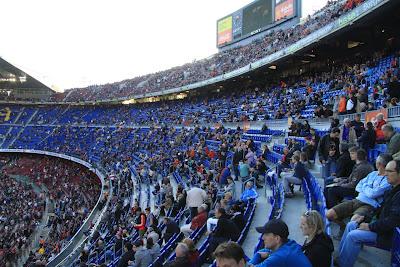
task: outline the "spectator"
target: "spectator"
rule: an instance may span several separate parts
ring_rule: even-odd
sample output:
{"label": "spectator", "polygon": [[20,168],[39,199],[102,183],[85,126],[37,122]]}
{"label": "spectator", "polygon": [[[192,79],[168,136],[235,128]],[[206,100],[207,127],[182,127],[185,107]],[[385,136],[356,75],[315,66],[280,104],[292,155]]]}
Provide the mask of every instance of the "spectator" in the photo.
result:
{"label": "spectator", "polygon": [[347,102],[346,98],[343,94],[340,98],[339,103],[338,111],[340,115],[342,115],[346,114],[346,110]]}
{"label": "spectator", "polygon": [[214,253],[214,258],[215,256],[217,266],[220,267],[245,267],[246,263],[245,254],[241,246],[235,242],[229,241],[230,242],[223,243],[218,246]]}
{"label": "spectator", "polygon": [[227,178],[231,176],[230,168],[233,166],[230,165],[225,167],[224,167],[221,172],[218,178],[218,183],[223,186],[227,184]]}
{"label": "spectator", "polygon": [[242,181],[244,181],[249,177],[250,173],[250,167],[248,163],[246,162],[240,161],[239,164],[239,174]]}
{"label": "spectator", "polygon": [[353,93],[349,93],[349,97],[346,104],[346,113],[348,114],[352,114],[356,112],[357,100],[357,99],[354,95]]}
{"label": "spectator", "polygon": [[152,239],[154,243],[158,243],[160,236],[160,235],[157,225],[154,225],[150,226],[147,230],[147,236],[148,240],[150,238]]}
{"label": "spectator", "polygon": [[321,215],[316,210],[312,210],[304,213],[301,217],[301,222],[300,227],[306,239],[302,247],[302,251],[307,257],[311,263],[313,267],[330,267],[332,262],[332,255],[334,248],[332,240],[324,231],[324,224]]}
{"label": "spectator", "polygon": [[294,171],[293,173],[285,174],[285,176],[283,176],[283,182],[285,193],[285,197],[289,197],[289,198],[293,197],[294,193],[290,186],[292,184],[301,185],[304,179],[306,179],[308,174],[308,171],[302,162],[300,162],[300,156],[296,155],[292,156],[292,160],[294,167]]}
{"label": "spectator", "polygon": [[379,113],[376,117],[376,123],[375,127],[376,137],[377,141],[381,141],[385,139],[385,135],[384,135],[382,127],[386,124],[386,121],[384,119],[384,115],[381,113]]}
{"label": "spectator", "polygon": [[135,221],[134,228],[139,231],[140,236],[141,236],[142,238],[146,231],[146,216],[142,211],[140,207],[138,207],[138,209],[136,211],[136,217]]}
{"label": "spectator", "polygon": [[316,141],[309,137],[306,137],[306,144],[302,149],[302,150],[306,155],[308,163],[311,160],[315,160],[315,156],[317,147],[316,148],[315,142]]}
{"label": "spectator", "polygon": [[388,90],[387,92],[390,97],[391,98],[395,98],[400,99],[400,82],[398,81],[398,77],[395,75],[393,75],[390,80],[390,81],[388,85]]}
{"label": "spectator", "polygon": [[329,177],[334,173],[336,173],[336,161],[339,155],[339,144],[340,128],[334,128],[321,139],[318,149],[319,159],[322,165],[322,177],[325,179]]}
{"label": "spectator", "polygon": [[190,208],[191,214],[191,219],[193,219],[197,214],[197,209],[206,201],[207,197],[207,193],[202,189],[196,186],[194,186],[187,192],[186,203],[186,205]]}
{"label": "spectator", "polygon": [[340,143],[356,144],[357,139],[356,132],[352,126],[349,118],[345,118],[343,122],[345,124],[340,127],[340,139],[339,137]]}
{"label": "spectator", "polygon": [[192,219],[191,223],[187,224],[182,226],[180,230],[185,236],[188,236],[196,230],[202,227],[206,223],[207,219],[207,206],[206,204],[202,204],[198,209],[198,214]]}
{"label": "spectator", "polygon": [[284,147],[283,151],[283,155],[282,159],[278,162],[277,169],[277,173],[278,177],[280,177],[283,170],[291,168],[290,163],[289,149],[288,147]]}
{"label": "spectator", "polygon": [[288,225],[279,219],[272,219],[262,227],[256,227],[257,232],[263,234],[262,239],[263,239],[265,248],[257,251],[249,263],[257,266],[270,267],[280,266],[285,267],[297,266],[298,267],[310,267],[312,266],[309,260],[303,253],[299,244],[292,240],[288,239],[289,233]]}
{"label": "spectator", "polygon": [[240,200],[245,203],[249,202],[250,201],[254,201],[258,196],[258,194],[255,188],[254,187],[253,183],[249,181],[249,182],[246,183],[245,188],[245,189],[242,194]]}
{"label": "spectator", "polygon": [[357,152],[356,154],[357,148],[355,147],[351,147],[351,152],[352,150],[351,156],[349,150],[349,145],[344,143],[340,144],[340,152],[341,154],[337,162],[337,172],[332,175],[332,177],[328,178],[326,181],[326,185],[331,183],[335,177],[349,177],[352,171],[355,164],[356,158]]}
{"label": "spectator", "polygon": [[195,244],[193,240],[189,238],[185,238],[182,242],[188,246],[189,251],[188,255],[188,259],[190,263],[189,267],[198,267],[199,265],[199,257],[200,255],[198,250],[196,249]]}
{"label": "spectator", "polygon": [[234,182],[232,177],[231,176],[227,178],[228,183],[226,184],[228,185],[225,185],[223,190],[223,194],[230,192],[232,196],[233,200],[234,199],[236,198],[236,186]]}
{"label": "spectator", "polygon": [[395,160],[388,163],[385,169],[385,174],[387,178],[387,182],[392,186],[392,189],[386,192],[380,212],[377,220],[369,223],[365,222],[350,221],[347,225],[339,246],[338,257],[338,262],[340,266],[353,266],[363,245],[369,245],[373,244],[381,248],[390,249],[392,246],[393,234],[395,228],[400,226],[400,161]]}
{"label": "spectator", "polygon": [[343,198],[348,197],[354,197],[356,193],[355,188],[359,181],[364,178],[373,171],[373,167],[370,165],[366,159],[367,156],[365,151],[359,148],[356,153],[356,163],[354,167],[352,172],[349,177],[339,177],[334,179],[334,183],[327,186],[325,193],[326,200],[328,208],[331,208],[339,203]]}
{"label": "spectator", "polygon": [[189,255],[189,250],[188,246],[184,243],[178,243],[178,244],[175,249],[175,252],[176,256],[174,260],[173,261],[166,264],[166,267],[186,267],[190,266],[190,262],[188,257]]}
{"label": "spectator", "polygon": [[125,253],[124,253],[119,261],[118,266],[119,267],[127,267],[129,261],[134,261],[135,252],[133,250],[133,245],[129,242],[125,244],[125,248],[124,249]]}
{"label": "spectator", "polygon": [[148,237],[146,243],[146,248],[147,248],[150,255],[151,255],[152,261],[153,262],[155,261],[160,254],[160,246],[156,241],[155,243],[151,237]]}
{"label": "spectator", "polygon": [[363,133],[365,129],[364,128],[364,124],[361,120],[361,114],[357,114],[356,113],[355,118],[351,123],[351,126],[354,128],[357,138],[360,138],[362,133]]}
{"label": "spectator", "polygon": [[387,150],[386,152],[391,155],[395,159],[399,158],[400,152],[400,134],[396,132],[391,124],[385,124],[382,128],[383,134],[386,141],[387,139]]}
{"label": "spectator", "polygon": [[[221,208],[219,208],[216,212],[216,217],[218,218],[218,222],[216,227],[213,233],[210,234],[210,239],[209,243],[210,243],[207,255],[212,257],[212,254],[218,245],[224,242],[231,240],[236,240],[239,238],[240,232],[236,225],[230,220],[228,215],[226,213],[225,209]],[[210,258],[209,257],[206,261],[206,262],[210,262]]]}
{"label": "spectator", "polygon": [[237,204],[236,204],[234,205],[233,205],[232,209],[231,209],[233,213],[231,218],[230,218],[235,224],[239,230],[241,232],[244,228],[246,221],[245,223],[245,219],[243,215],[241,207]]}
{"label": "spectator", "polygon": [[369,150],[374,148],[376,141],[376,135],[372,122],[367,122],[366,127],[366,128],[358,139],[358,143],[359,143],[361,148],[362,148],[368,153]]}
{"label": "spectator", "polygon": [[328,211],[326,215],[329,220],[339,222],[339,225],[343,227],[343,220],[352,216],[351,220],[360,222],[365,221],[370,221],[375,210],[379,208],[383,200],[383,196],[386,191],[390,189],[390,185],[387,181],[385,174],[385,168],[388,162],[392,160],[391,156],[387,154],[381,154],[376,161],[376,168],[379,170],[372,172],[359,182],[356,187],[356,191],[358,195],[355,199],[338,204]]}
{"label": "spectator", "polygon": [[166,228],[163,238],[164,242],[167,243],[175,234],[179,234],[180,233],[180,229],[179,226],[172,218],[168,217],[164,217],[163,219],[166,226],[165,228]]}
{"label": "spectator", "polygon": [[141,240],[136,240],[133,246],[133,250],[135,253],[134,257],[134,261],[132,261],[128,262],[129,266],[136,267],[148,267],[153,261],[152,255],[149,249],[145,248],[143,245],[143,241]]}

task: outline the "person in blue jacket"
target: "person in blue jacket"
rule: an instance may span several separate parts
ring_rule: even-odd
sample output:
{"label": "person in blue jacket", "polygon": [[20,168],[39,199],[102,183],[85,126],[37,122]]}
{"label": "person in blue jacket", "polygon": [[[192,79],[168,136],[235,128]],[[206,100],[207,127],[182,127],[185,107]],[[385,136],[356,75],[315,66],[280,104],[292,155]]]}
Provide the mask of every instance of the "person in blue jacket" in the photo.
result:
{"label": "person in blue jacket", "polygon": [[245,184],[245,189],[243,192],[240,199],[242,202],[246,203],[250,200],[256,200],[254,199],[258,198],[258,194],[251,181],[250,181]]}
{"label": "person in blue jacket", "polygon": [[289,233],[288,227],[285,222],[279,219],[272,219],[263,226],[261,227],[256,227],[256,231],[263,234],[262,238],[264,242],[264,249],[258,250],[250,261],[250,266],[261,267],[290,267],[294,266],[299,267],[313,267],[307,257],[303,254],[301,245],[297,244],[295,241],[288,239]]}

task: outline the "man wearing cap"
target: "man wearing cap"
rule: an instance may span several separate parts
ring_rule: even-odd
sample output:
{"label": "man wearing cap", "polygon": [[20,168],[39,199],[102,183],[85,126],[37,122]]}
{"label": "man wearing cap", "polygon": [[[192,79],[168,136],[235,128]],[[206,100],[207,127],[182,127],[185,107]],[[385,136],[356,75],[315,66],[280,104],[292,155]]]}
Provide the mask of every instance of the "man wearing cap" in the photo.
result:
{"label": "man wearing cap", "polygon": [[279,219],[272,219],[262,227],[256,227],[256,231],[263,234],[262,238],[264,242],[264,249],[259,250],[253,257],[249,263],[258,267],[290,267],[294,266],[299,267],[310,267],[312,266],[307,257],[303,253],[300,245],[295,242],[295,241],[288,239],[289,233],[288,227],[286,223]]}

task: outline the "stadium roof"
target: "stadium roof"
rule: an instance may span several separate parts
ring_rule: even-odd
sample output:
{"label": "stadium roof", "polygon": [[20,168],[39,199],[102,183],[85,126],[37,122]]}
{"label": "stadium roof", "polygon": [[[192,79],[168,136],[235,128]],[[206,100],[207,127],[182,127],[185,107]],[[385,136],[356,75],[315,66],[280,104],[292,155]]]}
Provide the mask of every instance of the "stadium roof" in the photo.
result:
{"label": "stadium roof", "polygon": [[55,91],[17,67],[13,65],[4,59],[0,57],[0,89],[22,89],[27,90],[44,89],[49,91],[49,93],[54,93]]}

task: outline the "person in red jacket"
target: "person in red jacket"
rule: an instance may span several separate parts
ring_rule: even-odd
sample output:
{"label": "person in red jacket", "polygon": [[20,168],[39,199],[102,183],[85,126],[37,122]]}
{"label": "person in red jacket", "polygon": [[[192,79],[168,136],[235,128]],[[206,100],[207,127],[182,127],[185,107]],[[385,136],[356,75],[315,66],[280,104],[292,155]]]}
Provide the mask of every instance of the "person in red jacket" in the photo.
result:
{"label": "person in red jacket", "polygon": [[206,222],[208,217],[207,210],[207,204],[203,204],[199,207],[198,208],[198,214],[192,219],[191,223],[187,224],[182,226],[180,230],[185,236],[189,236],[192,233],[199,228],[201,228]]}
{"label": "person in red jacket", "polygon": [[142,211],[140,207],[138,207],[136,211],[136,217],[135,221],[134,228],[138,230],[141,237],[143,236],[146,231],[146,216]]}

